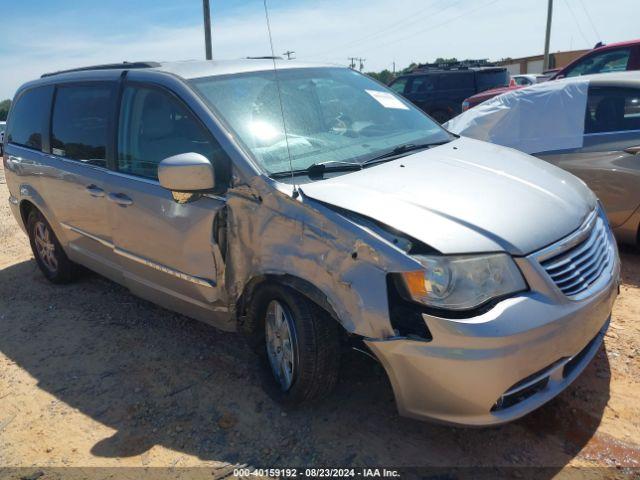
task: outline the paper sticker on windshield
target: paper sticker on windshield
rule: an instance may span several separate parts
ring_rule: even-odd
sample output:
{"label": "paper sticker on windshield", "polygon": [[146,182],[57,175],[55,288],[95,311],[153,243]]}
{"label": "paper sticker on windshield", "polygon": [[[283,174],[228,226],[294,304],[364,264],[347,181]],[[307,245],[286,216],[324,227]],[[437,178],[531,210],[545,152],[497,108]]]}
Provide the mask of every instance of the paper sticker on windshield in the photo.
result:
{"label": "paper sticker on windshield", "polygon": [[371,90],[365,90],[368,94],[372,96],[376,101],[386,108],[398,109],[409,110],[409,108],[396,97],[392,94],[388,92]]}

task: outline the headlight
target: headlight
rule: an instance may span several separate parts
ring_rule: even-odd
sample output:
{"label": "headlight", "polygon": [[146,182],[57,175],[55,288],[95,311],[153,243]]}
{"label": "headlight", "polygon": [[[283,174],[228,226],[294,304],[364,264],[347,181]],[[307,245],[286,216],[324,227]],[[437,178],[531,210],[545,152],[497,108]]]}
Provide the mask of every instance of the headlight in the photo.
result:
{"label": "headlight", "polygon": [[413,300],[433,307],[452,310],[466,310],[480,305],[491,299],[524,290],[527,286],[519,270],[510,256],[506,254],[486,254],[488,255],[458,256],[414,256],[424,266],[423,270],[402,273],[407,290]]}

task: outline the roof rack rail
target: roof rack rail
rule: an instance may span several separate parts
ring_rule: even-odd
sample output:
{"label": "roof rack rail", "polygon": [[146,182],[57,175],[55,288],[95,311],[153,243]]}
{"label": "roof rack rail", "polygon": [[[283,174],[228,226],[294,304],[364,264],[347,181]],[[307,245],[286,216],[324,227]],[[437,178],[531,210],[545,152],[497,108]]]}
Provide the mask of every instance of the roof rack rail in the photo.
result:
{"label": "roof rack rail", "polygon": [[437,63],[430,63],[420,64],[413,68],[410,72],[418,72],[432,70],[467,70],[470,68],[493,67],[498,67],[494,63],[490,62],[486,59],[479,59],[475,60],[448,61]]}
{"label": "roof rack rail", "polygon": [[58,71],[42,74],[41,77],[42,78],[68,73],[86,71],[120,69],[138,69],[159,67],[161,64],[157,62],[127,62],[125,61],[121,63],[105,64],[71,69]]}

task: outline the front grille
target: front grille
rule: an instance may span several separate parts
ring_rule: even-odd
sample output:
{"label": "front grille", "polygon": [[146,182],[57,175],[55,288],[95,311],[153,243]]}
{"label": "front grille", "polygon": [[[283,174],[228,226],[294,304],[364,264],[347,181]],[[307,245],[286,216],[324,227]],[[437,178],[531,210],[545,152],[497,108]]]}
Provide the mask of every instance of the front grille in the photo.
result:
{"label": "front grille", "polygon": [[603,273],[609,270],[613,260],[613,251],[610,244],[610,236],[607,222],[598,214],[594,219],[584,238],[570,248],[548,258],[541,262],[541,264],[558,288],[566,295],[570,297],[575,296],[588,289],[596,282]]}

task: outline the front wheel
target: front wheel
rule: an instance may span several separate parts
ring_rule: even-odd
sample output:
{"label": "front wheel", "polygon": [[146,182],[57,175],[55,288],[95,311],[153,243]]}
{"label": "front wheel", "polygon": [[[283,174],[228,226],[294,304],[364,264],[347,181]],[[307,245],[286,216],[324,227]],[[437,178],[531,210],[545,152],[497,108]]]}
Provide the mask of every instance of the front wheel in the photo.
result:
{"label": "front wheel", "polygon": [[253,298],[249,317],[252,324],[253,336],[258,336],[260,348],[266,357],[268,367],[275,381],[275,394],[282,403],[291,404],[298,404],[318,399],[328,395],[333,389],[338,378],[340,350],[340,330],[334,319],[318,306],[297,292],[289,288],[277,285],[269,285],[261,288]]}

